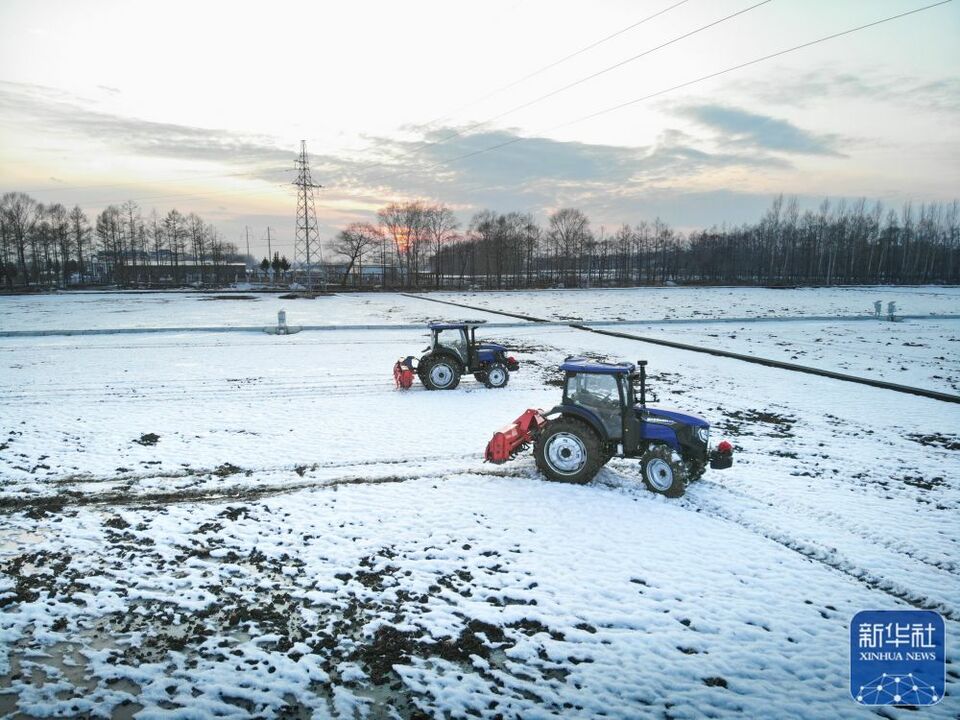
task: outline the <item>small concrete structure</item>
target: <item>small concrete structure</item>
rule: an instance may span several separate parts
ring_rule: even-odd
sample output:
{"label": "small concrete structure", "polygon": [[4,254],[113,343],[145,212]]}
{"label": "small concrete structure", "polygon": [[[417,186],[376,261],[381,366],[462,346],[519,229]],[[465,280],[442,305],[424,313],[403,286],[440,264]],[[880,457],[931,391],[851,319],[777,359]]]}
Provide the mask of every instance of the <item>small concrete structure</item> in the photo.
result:
{"label": "small concrete structure", "polygon": [[277,325],[273,327],[264,328],[264,331],[270,334],[281,335],[295,334],[302,330],[302,326],[289,326],[287,323],[287,319],[285,309],[278,310]]}

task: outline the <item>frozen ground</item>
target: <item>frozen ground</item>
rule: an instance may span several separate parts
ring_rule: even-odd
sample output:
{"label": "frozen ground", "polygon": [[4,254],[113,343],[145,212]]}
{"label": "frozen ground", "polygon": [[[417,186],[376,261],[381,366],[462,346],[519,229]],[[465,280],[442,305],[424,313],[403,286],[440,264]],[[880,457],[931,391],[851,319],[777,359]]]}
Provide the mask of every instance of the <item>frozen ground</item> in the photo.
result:
{"label": "frozen ground", "polygon": [[617,329],[633,334],[708,347],[765,358],[779,360],[916,387],[960,395],[960,319],[891,321],[839,322],[805,321],[746,323],[736,322],[656,325],[632,324]]}
{"label": "frozen ground", "polygon": [[875,300],[880,300],[885,314],[888,302],[895,301],[899,313],[911,315],[960,314],[960,288],[928,286],[902,287],[881,286],[877,287],[804,288],[778,289],[726,287],[708,288],[689,287],[567,290],[548,290],[528,292],[438,293],[432,296],[491,309],[525,313],[546,319],[595,321],[614,320],[636,321],[674,319],[764,318],[771,317],[872,315]]}
{"label": "frozen ground", "polygon": [[[136,328],[249,327],[276,325],[278,310],[286,309],[289,325],[328,325],[421,323],[445,313],[439,305],[391,293],[345,294],[313,298],[283,299],[277,294],[231,292],[226,293],[166,292],[145,293],[135,292],[85,292],[79,293],[0,297],[0,330],[64,330]],[[496,315],[474,312],[474,316],[493,321],[504,319]]]}
{"label": "frozen ground", "polygon": [[[954,654],[960,622],[960,412],[956,405],[558,327],[499,329],[524,365],[504,391],[490,391],[469,380],[450,393],[395,392],[388,371],[395,357],[424,347],[417,330],[306,332],[287,337],[234,333],[25,338],[0,338],[0,714],[119,717],[470,717],[864,717],[846,691],[848,622],[860,609],[935,608],[947,619],[948,697],[924,716],[956,717],[960,677]],[[613,460],[588,487],[558,485],[539,480],[529,454],[495,468],[478,459],[490,434],[529,406],[549,408],[558,399],[556,364],[578,351],[611,358],[648,357],[659,404],[703,415],[736,446],[737,462],[729,472],[709,472],[679,500],[666,501],[641,489],[634,462]],[[397,316],[436,315],[425,301],[396,297]],[[924,336],[931,352],[956,357],[941,333]],[[374,296],[355,321],[373,323],[384,296]],[[804,323],[794,323],[788,336],[809,353]],[[891,355],[917,349],[875,344]],[[914,717],[908,710],[884,710],[889,717]]]}

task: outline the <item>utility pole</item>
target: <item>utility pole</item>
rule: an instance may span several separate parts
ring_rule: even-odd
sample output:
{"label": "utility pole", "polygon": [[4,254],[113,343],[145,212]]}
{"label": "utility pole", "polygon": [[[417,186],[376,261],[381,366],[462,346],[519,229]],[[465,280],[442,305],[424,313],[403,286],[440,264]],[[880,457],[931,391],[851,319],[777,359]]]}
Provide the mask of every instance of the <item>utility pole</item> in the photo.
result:
{"label": "utility pole", "polygon": [[245,266],[247,278],[249,281],[252,270],[251,265],[252,258],[250,254],[249,235],[249,227],[245,225],[246,247],[246,257]]}
{"label": "utility pole", "polygon": [[321,271],[321,282],[324,286],[322,251],[316,217],[313,190],[323,186],[313,183],[306,148],[306,142],[302,139],[300,154],[295,162],[298,177],[293,184],[298,187],[297,218],[294,254],[294,266],[301,272],[306,269],[308,291],[314,289],[314,263],[319,263]]}
{"label": "utility pole", "polygon": [[273,256],[272,251],[270,231],[270,227],[268,225],[267,230],[268,253],[267,258],[269,263],[268,268],[268,273],[271,280],[275,280],[275,275],[276,271],[272,268]]}

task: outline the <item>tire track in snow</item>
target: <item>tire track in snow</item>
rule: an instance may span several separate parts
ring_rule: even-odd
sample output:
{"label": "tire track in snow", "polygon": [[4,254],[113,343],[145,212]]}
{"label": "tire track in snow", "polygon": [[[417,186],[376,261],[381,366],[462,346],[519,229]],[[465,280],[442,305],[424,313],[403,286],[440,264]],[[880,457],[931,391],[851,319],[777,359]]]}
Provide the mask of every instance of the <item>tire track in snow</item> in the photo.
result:
{"label": "tire track in snow", "polygon": [[[168,474],[159,473],[142,477],[101,478],[99,482],[129,483],[141,479],[186,479],[197,477],[198,483],[171,490],[137,492],[131,485],[97,492],[64,491],[49,495],[25,497],[21,494],[0,497],[0,513],[40,510],[59,511],[66,507],[97,505],[171,504],[181,502],[210,502],[228,500],[255,499],[307,489],[348,485],[377,484],[422,479],[443,479],[473,475],[493,477],[532,477],[530,468],[478,468],[479,459],[471,455],[451,455],[413,460],[379,461],[361,461],[356,463],[328,464],[327,468],[356,468],[381,464],[405,466],[406,472],[390,472],[379,475],[353,474],[318,479],[257,485],[252,483],[196,487],[202,481],[201,474],[216,475],[215,471]],[[462,467],[437,471],[434,462],[454,458],[466,460]],[[278,472],[295,472],[291,466],[280,466]],[[79,478],[76,484],[84,484],[92,480]],[[267,473],[269,469],[261,468],[252,472]],[[415,470],[418,465],[424,470]]]}
{"label": "tire track in snow", "polygon": [[917,556],[915,547],[908,550],[891,542],[885,537],[869,530],[860,525],[855,525],[848,519],[838,513],[795,501],[775,502],[759,496],[730,487],[705,477],[695,481],[699,486],[708,485],[731,495],[761,504],[772,510],[780,510],[792,514],[798,513],[808,517],[813,517],[822,524],[856,536],[875,545],[880,545],[895,553],[902,555],[915,562],[925,565],[934,570],[960,577],[960,572],[954,563],[945,564],[941,561]]}
{"label": "tire track in snow", "polygon": [[34,498],[0,498],[0,512],[41,511],[59,512],[67,507],[96,506],[103,505],[120,506],[164,505],[185,502],[214,502],[252,500],[304,490],[351,485],[396,483],[424,479],[446,480],[452,477],[461,478],[468,476],[527,478],[532,477],[529,468],[504,469],[497,467],[442,471],[397,473],[374,477],[367,475],[349,475],[328,479],[259,486],[244,484],[218,488],[200,489],[185,488],[181,490],[134,494],[122,491],[90,494],[64,493]]}
{"label": "tire track in snow", "polygon": [[[340,462],[335,461],[316,463],[290,463],[241,469],[232,474],[249,473],[282,472],[287,471],[296,472],[298,467],[305,468],[311,472],[322,469],[334,469],[381,465],[402,465],[417,462],[418,463],[476,458],[476,454],[442,454],[444,455],[425,456],[414,459],[390,458]],[[117,475],[103,476],[72,475],[62,478],[46,479],[46,483],[57,485],[134,481],[148,479],[160,479],[164,478],[175,479],[197,476],[217,474],[219,468],[195,468],[191,467],[176,472],[162,471],[150,473],[122,473]]]}
{"label": "tire track in snow", "polygon": [[733,523],[749,531],[764,537],[819,564],[841,573],[873,590],[877,590],[919,609],[936,611],[948,619],[960,622],[960,611],[944,603],[915,592],[894,581],[878,576],[840,556],[837,551],[795,538],[784,532],[775,530],[727,511],[719,505],[701,497],[695,501],[691,498],[685,497],[680,500],[680,504],[696,512],[701,512],[707,516]]}

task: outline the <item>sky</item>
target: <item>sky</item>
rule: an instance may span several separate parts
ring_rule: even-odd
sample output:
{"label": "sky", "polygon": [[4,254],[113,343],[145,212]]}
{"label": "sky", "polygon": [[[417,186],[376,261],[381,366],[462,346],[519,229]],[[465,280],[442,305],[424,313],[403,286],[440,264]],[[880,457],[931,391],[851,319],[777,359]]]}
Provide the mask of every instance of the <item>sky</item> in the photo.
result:
{"label": "sky", "polygon": [[318,223],[325,241],[351,221],[370,220],[385,203],[418,199],[452,206],[464,226],[479,209],[530,212],[542,223],[557,208],[575,206],[587,212],[596,233],[658,217],[681,229],[755,221],[778,193],[799,197],[802,206],[815,207],[824,197],[877,199],[889,203],[951,201],[960,195],[960,2],[954,2],[711,77],[704,77],[839,32],[930,4],[936,0],[598,0],[588,3],[524,0],[369,2],[181,2],[177,0],[1,0],[0,5],[0,192],[25,191],[41,202],[77,203],[93,217],[107,205],[133,200],[148,211],[198,212],[243,250],[248,230],[252,254],[263,255],[269,226],[275,248],[292,258],[296,207],[293,162],[305,139],[315,183]]}

